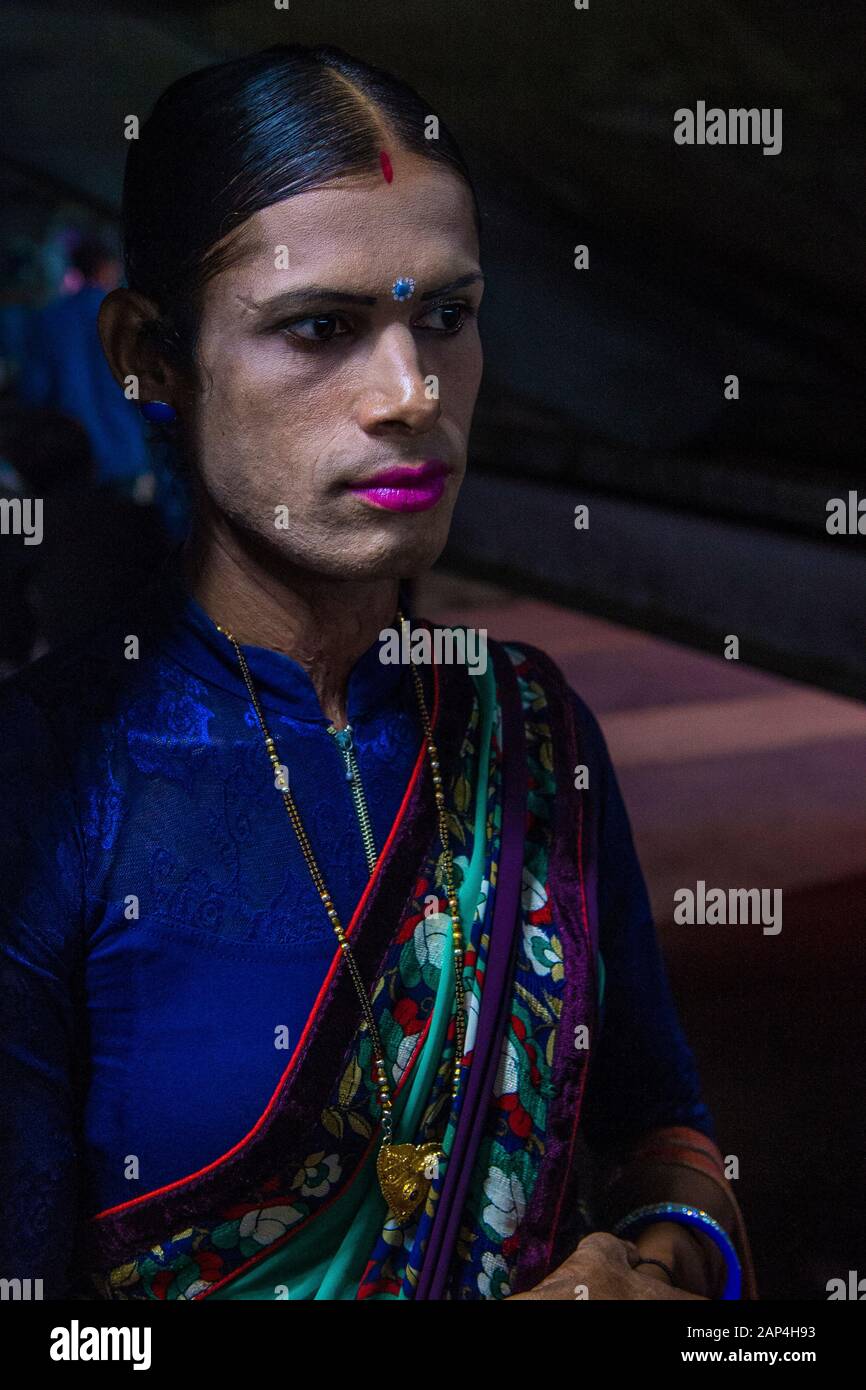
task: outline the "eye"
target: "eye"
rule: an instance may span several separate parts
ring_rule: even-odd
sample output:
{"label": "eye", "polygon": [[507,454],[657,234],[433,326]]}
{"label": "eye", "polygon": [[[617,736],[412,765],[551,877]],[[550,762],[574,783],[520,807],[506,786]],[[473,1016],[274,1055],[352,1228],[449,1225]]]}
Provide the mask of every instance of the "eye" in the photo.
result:
{"label": "eye", "polygon": [[423,318],[427,318],[431,315],[439,315],[439,324],[424,324],[422,320],[416,320],[415,326],[427,328],[433,331],[451,334],[457,333],[463,327],[467,317],[472,316],[475,312],[470,304],[465,301],[444,301],[427,310]]}
{"label": "eye", "polygon": [[337,314],[322,314],[288,321],[278,326],[278,331],[285,336],[292,337],[310,345],[324,344],[330,341],[336,336],[344,336],[348,329],[341,333],[336,332],[337,325],[344,322]]}

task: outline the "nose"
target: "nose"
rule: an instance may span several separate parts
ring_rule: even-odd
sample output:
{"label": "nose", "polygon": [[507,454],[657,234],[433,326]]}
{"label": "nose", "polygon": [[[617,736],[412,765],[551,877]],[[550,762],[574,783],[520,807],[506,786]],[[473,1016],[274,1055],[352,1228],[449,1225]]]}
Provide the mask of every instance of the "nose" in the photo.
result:
{"label": "nose", "polygon": [[368,360],[357,402],[357,420],[362,429],[371,433],[396,427],[410,433],[420,433],[430,428],[438,418],[440,409],[438,380],[425,376],[414,337],[408,325],[392,323],[382,331]]}

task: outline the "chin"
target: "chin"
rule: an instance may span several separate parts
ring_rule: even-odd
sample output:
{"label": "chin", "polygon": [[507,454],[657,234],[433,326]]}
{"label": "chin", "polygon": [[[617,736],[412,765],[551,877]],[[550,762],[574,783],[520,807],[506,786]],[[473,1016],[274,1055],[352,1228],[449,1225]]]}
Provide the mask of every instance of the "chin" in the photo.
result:
{"label": "chin", "polygon": [[450,529],[447,524],[429,525],[429,519],[427,527],[414,527],[403,537],[390,536],[382,548],[381,559],[390,571],[407,577],[416,576],[429,570],[435,563],[445,547]]}
{"label": "chin", "polygon": [[393,536],[382,538],[381,544],[371,547],[360,547],[352,554],[343,552],[337,570],[342,577],[364,580],[413,578],[425,573],[432,567],[444,548],[447,537],[447,528],[437,529],[436,536],[427,535],[421,545],[417,537],[397,539]]}

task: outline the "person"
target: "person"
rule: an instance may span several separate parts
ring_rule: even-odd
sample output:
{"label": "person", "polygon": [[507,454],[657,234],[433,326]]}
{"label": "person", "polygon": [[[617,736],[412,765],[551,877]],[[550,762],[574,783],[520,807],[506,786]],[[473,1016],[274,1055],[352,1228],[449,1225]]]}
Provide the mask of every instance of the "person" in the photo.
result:
{"label": "person", "polygon": [[21,368],[15,386],[21,404],[51,408],[79,422],[87,431],[99,481],[147,503],[154,491],[153,473],[142,420],[135,406],[115,384],[100,345],[97,317],[104,297],[119,283],[121,266],[116,256],[98,237],[84,236],[72,254],[72,268],[79,281],[74,293],[63,295],[33,314],[27,330]]}
{"label": "person", "polygon": [[439,630],[416,613],[411,585],[442,553],[467,460],[467,439],[482,373],[480,219],[470,174],[444,121],[428,140],[430,106],[402,81],[331,46],[285,44],[194,72],[165,90],[128,154],[123,203],[126,286],[105,298],[99,328],[116,381],[137,374],[148,413],[172,434],[195,501],[192,533],[153,583],[87,639],[44,657],[2,687],[5,1060],[3,1275],[43,1280],[44,1296],[113,1299],[697,1299],[756,1296],[747,1236],[667,982],[624,804],[598,722],[550,657],[529,643],[481,641],[477,630]]}

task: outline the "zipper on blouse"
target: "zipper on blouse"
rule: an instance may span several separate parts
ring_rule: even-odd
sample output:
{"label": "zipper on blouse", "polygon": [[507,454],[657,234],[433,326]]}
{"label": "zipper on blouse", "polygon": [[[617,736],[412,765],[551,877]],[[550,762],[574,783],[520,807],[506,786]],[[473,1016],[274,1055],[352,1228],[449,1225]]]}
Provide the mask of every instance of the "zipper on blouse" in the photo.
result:
{"label": "zipper on blouse", "polygon": [[351,725],[347,723],[344,729],[338,731],[332,723],[326,731],[334,737],[342,753],[346,770],[346,779],[349,783],[359,824],[369,871],[372,875],[378,857],[375,846],[371,821],[358,766]]}

